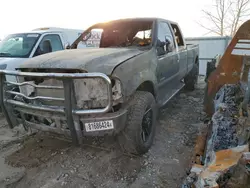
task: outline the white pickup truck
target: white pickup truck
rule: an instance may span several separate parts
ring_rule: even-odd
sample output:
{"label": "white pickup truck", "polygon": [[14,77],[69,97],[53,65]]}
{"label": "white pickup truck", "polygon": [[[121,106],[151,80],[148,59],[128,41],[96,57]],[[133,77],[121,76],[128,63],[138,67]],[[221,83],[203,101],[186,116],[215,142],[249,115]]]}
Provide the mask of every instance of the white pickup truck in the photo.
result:
{"label": "white pickup truck", "polygon": [[[29,58],[48,53],[66,49],[70,44],[74,42],[77,37],[84,31],[82,30],[67,29],[63,28],[49,27],[47,28],[38,28],[33,30],[29,32],[11,34],[6,37],[1,41],[0,46],[0,69],[14,70],[17,68]],[[15,77],[11,76],[7,76],[6,79],[9,81],[15,81]],[[81,46],[78,47],[81,48]]]}

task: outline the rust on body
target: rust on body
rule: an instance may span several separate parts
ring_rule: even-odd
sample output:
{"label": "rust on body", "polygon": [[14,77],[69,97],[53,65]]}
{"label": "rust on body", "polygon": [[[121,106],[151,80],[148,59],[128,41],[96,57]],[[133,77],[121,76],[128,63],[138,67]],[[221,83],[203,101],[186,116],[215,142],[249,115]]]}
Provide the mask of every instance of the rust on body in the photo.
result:
{"label": "rust on body", "polygon": [[[233,54],[234,49],[241,50],[247,50],[247,49],[240,47],[236,47],[237,43],[245,44],[249,44],[249,42],[245,42],[241,40],[250,40],[250,20],[248,20],[240,27],[231,41],[224,54],[221,58],[215,71],[211,73],[208,79],[208,88],[207,95],[208,97],[205,102],[205,107],[204,107],[207,114],[212,115],[213,113],[213,100],[217,91],[224,85],[227,84],[234,84],[238,83],[241,79],[241,75],[243,63],[244,55],[239,55]],[[243,77],[243,81],[246,81],[246,77]],[[249,51],[249,56],[250,54],[250,49]]]}

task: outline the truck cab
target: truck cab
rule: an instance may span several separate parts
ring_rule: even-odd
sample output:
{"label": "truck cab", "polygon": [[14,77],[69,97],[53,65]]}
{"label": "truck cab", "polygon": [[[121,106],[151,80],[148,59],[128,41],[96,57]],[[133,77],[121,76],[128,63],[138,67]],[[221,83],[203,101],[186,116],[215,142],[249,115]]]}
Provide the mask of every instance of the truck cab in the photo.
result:
{"label": "truck cab", "polygon": [[[9,86],[0,88],[0,102],[11,128],[21,123],[27,127],[63,134],[70,137],[75,144],[81,144],[84,136],[99,136],[110,135],[117,136],[120,145],[124,152],[141,155],[148,151],[153,142],[156,126],[157,108],[164,105],[185,86],[188,90],[193,90],[198,77],[198,62],[199,48],[195,45],[186,45],[179,27],[176,23],[159,18],[133,18],[110,21],[106,23],[98,23],[89,27],[72,43],[69,50],[63,50],[42,55],[29,59],[15,71],[6,71],[0,70],[0,83]],[[94,39],[95,30],[101,30],[99,48],[91,48],[79,49],[81,44],[87,43],[90,38]],[[5,75],[15,75],[18,79],[18,83],[11,83],[4,80]],[[13,90],[16,86],[20,88],[19,92]]]}

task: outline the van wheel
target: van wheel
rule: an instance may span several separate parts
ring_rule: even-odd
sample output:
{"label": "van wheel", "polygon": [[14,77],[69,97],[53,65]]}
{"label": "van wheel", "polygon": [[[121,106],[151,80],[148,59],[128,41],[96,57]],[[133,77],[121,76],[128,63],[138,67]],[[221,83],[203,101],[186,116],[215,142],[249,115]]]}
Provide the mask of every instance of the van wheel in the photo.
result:
{"label": "van wheel", "polygon": [[195,90],[195,88],[198,82],[199,68],[198,63],[195,63],[192,69],[184,79],[185,87],[186,90],[191,91]]}
{"label": "van wheel", "polygon": [[133,154],[137,155],[141,155],[147,152],[152,145],[154,139],[156,127],[156,121],[157,111],[155,99],[151,93],[142,91],[137,91],[132,98],[129,103],[128,110],[128,116],[127,123],[124,130],[118,135],[118,140],[120,145],[124,152]]}

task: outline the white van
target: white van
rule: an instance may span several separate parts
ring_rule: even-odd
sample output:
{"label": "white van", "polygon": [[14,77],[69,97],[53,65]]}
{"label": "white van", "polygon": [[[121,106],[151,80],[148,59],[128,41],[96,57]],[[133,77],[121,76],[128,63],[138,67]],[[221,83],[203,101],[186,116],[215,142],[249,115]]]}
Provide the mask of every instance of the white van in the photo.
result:
{"label": "white van", "polygon": [[[65,29],[63,28],[50,27],[46,28],[41,28],[35,29],[29,32],[12,34],[9,35],[2,40],[0,44],[0,69],[15,70],[20,64],[24,63],[27,58],[30,58],[47,53],[66,49],[70,45],[74,42],[83,31],[84,30]],[[12,79],[7,78],[8,81],[12,81]]]}

